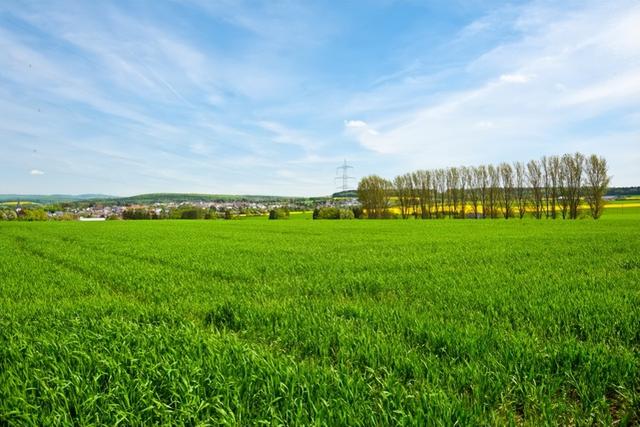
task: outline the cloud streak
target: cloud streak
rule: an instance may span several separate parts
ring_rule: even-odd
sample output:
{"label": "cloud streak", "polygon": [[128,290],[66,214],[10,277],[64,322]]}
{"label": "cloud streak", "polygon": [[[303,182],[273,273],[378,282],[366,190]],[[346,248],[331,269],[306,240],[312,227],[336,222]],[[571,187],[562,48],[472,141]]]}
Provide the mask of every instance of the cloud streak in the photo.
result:
{"label": "cloud streak", "polygon": [[[640,8],[633,0],[607,5],[596,2],[577,2],[567,6],[535,1],[515,6],[465,8],[464,17],[449,7],[432,14],[411,2],[374,2],[335,9],[320,2],[156,2],[129,4],[62,1],[48,4],[32,1],[0,4],[0,171],[1,193],[102,193],[127,194],[164,191],[277,193],[287,195],[315,195],[333,192],[335,167],[345,158],[356,165],[356,176],[377,173],[388,176],[414,168],[520,159],[572,150],[595,151],[610,158],[616,185],[636,185],[638,177],[629,159],[639,160],[638,126],[640,89]],[[46,179],[12,180],[26,171],[46,171]]]}
{"label": "cloud streak", "polygon": [[[630,26],[629,21],[640,22],[640,8],[637,3],[629,2],[626,7],[611,9],[594,2],[580,12],[555,15],[548,5],[530,4],[519,11],[515,23],[523,34],[514,41],[493,47],[465,66],[467,79],[476,81],[476,85],[462,91],[445,91],[433,102],[366,122],[380,131],[374,135],[363,132],[352,132],[363,147],[382,154],[391,154],[415,167],[517,160],[548,154],[588,148],[612,158],[611,165],[616,172],[614,183],[631,185],[640,178],[637,173],[621,162],[616,150],[623,150],[632,157],[638,158],[640,145],[637,135],[610,117],[614,114],[636,114],[640,108],[640,43],[629,38],[638,35],[637,27]],[[575,144],[582,138],[606,141],[608,135],[617,140],[616,149],[605,143],[600,146]],[[396,102],[393,92],[383,91],[380,96],[389,104]],[[397,96],[404,96],[403,83],[398,83]],[[484,23],[478,31],[490,31],[489,24]]]}

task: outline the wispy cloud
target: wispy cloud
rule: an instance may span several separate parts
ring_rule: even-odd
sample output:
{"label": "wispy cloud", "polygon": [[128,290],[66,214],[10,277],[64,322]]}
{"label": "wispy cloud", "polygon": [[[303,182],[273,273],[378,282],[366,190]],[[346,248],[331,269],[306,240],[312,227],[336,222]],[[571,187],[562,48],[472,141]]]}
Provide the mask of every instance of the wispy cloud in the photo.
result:
{"label": "wispy cloud", "polygon": [[378,131],[374,129],[365,122],[361,120],[346,120],[344,124],[348,132],[359,137],[374,137],[380,134]]}
{"label": "wispy cloud", "polygon": [[303,148],[306,151],[311,151],[316,150],[321,147],[319,143],[311,140],[300,132],[287,127],[279,123],[270,121],[260,121],[255,123],[261,128],[269,132],[269,140],[279,144],[284,144],[296,146]]}
{"label": "wispy cloud", "polygon": [[500,76],[499,80],[503,82],[510,83],[526,83],[530,81],[530,77],[522,74],[504,74]]}
{"label": "wispy cloud", "polygon": [[[71,5],[60,4],[45,8],[28,3],[22,8],[5,7],[7,15],[25,27],[37,29],[36,35],[8,26],[0,26],[0,46],[5,54],[0,60],[0,77],[10,84],[7,92],[20,87],[26,108],[10,103],[0,104],[4,117],[1,132],[13,138],[31,138],[32,143],[49,140],[53,178],[62,169],[81,177],[85,162],[95,163],[96,182],[117,164],[122,176],[142,174],[147,178],[137,179],[139,191],[158,185],[147,180],[151,176],[163,175],[169,188],[193,175],[197,160],[192,158],[177,179],[167,172],[190,156],[209,157],[215,153],[218,162],[237,156],[260,156],[269,151],[260,141],[294,145],[309,150],[319,146],[301,132],[278,123],[265,121],[259,133],[246,115],[246,104],[271,98],[296,78],[277,64],[271,64],[249,44],[233,55],[223,54],[216,48],[196,42],[188,32],[178,31],[164,20],[142,22],[118,8],[101,5],[72,5],[76,13],[68,14],[62,11]],[[121,156],[101,156],[91,160],[81,157],[81,153],[119,152],[125,147],[127,161]],[[242,167],[242,162],[217,166],[217,170]],[[186,182],[199,182],[199,188],[205,188],[202,174]],[[14,152],[14,160],[21,164],[29,161],[26,151],[23,160]],[[220,179],[205,178],[215,186],[221,185]],[[68,163],[69,155],[75,159],[73,168]],[[56,150],[51,150],[55,140]]]}
{"label": "wispy cloud", "polygon": [[[495,8],[475,3],[457,11],[456,5],[429,12],[412,2],[371,2],[335,8],[319,2],[221,1],[151,2],[130,4],[64,1],[46,4],[28,0],[19,4],[0,3],[0,182],[13,184],[6,192],[72,192],[133,193],[151,191],[265,192],[284,194],[323,194],[332,191],[335,166],[346,157],[357,166],[356,176],[371,172],[389,175],[414,167],[506,160],[590,147],[609,138],[616,143],[603,144],[601,152],[610,156],[616,184],[634,184],[638,177],[626,159],[637,158],[640,85],[640,7],[631,0],[616,3],[578,2],[567,5],[534,1]],[[46,169],[46,179],[11,180],[16,175]]]}
{"label": "wispy cloud", "polygon": [[[392,154],[415,166],[510,160],[582,148],[574,142],[584,137],[606,140],[607,135],[616,135],[618,149],[626,143],[625,150],[633,156],[638,156],[640,141],[635,133],[624,133],[624,125],[603,117],[616,112],[638,111],[640,107],[640,41],[639,28],[629,22],[640,22],[640,5],[629,1],[625,7],[608,8],[599,3],[587,3],[584,9],[568,13],[555,14],[551,5],[534,3],[520,8],[514,23],[521,35],[514,40],[493,47],[465,66],[467,78],[477,83],[468,89],[443,91],[432,101],[408,110],[367,121],[378,133],[352,132],[364,147],[383,154]],[[637,174],[618,161],[611,148],[604,144],[600,147],[589,146],[597,152],[611,155],[617,183],[630,183],[638,179]],[[405,96],[401,86],[397,92],[380,92],[382,103],[394,104],[396,96]],[[483,21],[478,31],[488,30],[491,24]]]}

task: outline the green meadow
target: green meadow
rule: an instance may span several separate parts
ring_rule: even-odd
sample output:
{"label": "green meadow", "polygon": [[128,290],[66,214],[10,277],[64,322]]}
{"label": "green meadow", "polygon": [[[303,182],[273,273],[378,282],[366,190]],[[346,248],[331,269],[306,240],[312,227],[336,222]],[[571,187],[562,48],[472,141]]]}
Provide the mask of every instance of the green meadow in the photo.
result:
{"label": "green meadow", "polygon": [[233,221],[143,221],[0,223],[0,425],[350,425],[635,425],[640,423],[640,208],[609,209],[601,220],[406,220],[312,221],[307,214],[280,221],[248,219]]}

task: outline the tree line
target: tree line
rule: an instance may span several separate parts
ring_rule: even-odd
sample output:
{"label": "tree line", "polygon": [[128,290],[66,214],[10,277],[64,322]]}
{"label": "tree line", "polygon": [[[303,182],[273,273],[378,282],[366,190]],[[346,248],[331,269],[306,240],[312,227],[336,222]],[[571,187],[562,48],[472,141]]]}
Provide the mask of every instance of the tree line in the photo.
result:
{"label": "tree line", "polygon": [[529,213],[536,219],[549,218],[577,219],[580,215],[582,200],[588,205],[590,215],[596,219],[602,215],[605,195],[610,181],[606,159],[594,154],[586,156],[578,152],[573,154],[545,156],[538,160],[471,167],[465,166],[416,171],[397,176],[392,181],[373,174],[362,178],[358,185],[358,197],[368,218],[388,218],[393,216],[390,210],[392,198],[396,198],[401,217],[405,219],[411,217],[426,219],[439,218],[523,218]]}
{"label": "tree line", "polygon": [[[127,220],[142,220],[183,219],[197,220],[232,219],[236,219],[239,213],[230,209],[220,211],[213,207],[205,208],[188,205],[182,205],[173,209],[159,209],[140,207],[142,208],[128,208],[122,214],[122,219]],[[247,216],[260,216],[262,212],[251,209],[244,209],[240,212]],[[118,218],[114,216],[114,219]]]}
{"label": "tree line", "polygon": [[47,211],[41,208],[36,207],[22,208],[17,210],[13,209],[5,208],[0,207],[0,221],[42,221],[48,219]]}

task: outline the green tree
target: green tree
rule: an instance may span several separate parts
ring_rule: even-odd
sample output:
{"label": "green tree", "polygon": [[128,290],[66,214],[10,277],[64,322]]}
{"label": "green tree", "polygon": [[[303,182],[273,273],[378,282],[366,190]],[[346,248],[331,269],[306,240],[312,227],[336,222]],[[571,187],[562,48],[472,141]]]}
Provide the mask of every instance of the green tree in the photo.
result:
{"label": "green tree", "polygon": [[29,221],[44,221],[48,220],[48,215],[43,209],[39,208],[30,208],[26,209],[23,209],[22,214],[22,220]]}
{"label": "green tree", "polygon": [[391,182],[376,175],[371,175],[361,179],[358,185],[358,197],[363,208],[366,212],[368,218],[383,218],[388,216],[388,211],[390,198],[393,188]]}

